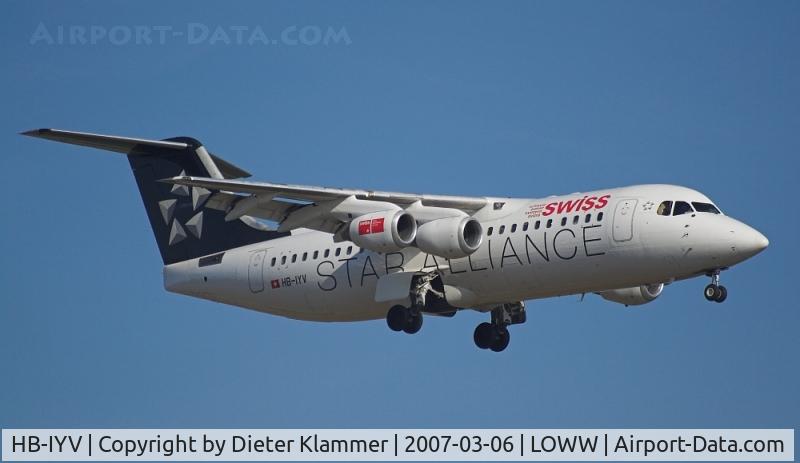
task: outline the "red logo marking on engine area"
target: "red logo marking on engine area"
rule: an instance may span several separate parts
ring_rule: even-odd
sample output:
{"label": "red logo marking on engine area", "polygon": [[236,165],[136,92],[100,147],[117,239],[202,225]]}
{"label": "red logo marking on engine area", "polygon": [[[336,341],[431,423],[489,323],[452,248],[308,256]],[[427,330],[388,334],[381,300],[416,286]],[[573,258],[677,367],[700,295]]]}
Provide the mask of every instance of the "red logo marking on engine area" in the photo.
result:
{"label": "red logo marking on engine area", "polygon": [[380,233],[384,232],[384,218],[375,218],[375,219],[359,221],[358,226],[358,234],[362,235]]}

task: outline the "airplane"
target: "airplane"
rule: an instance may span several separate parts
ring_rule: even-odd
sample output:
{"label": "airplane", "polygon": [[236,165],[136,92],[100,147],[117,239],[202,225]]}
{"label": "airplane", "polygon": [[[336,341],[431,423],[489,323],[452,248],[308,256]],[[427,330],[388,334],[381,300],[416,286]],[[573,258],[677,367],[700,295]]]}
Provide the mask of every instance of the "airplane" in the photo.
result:
{"label": "airplane", "polygon": [[641,185],[533,199],[431,195],[243,181],[251,174],[211,153],[196,139],[183,137],[153,140],[46,129],[28,130],[24,135],[121,153],[127,156],[163,261],[163,282],[167,291],[299,320],[339,322],[385,319],[392,331],[414,334],[421,329],[424,316],[451,317],[466,308],[489,314],[488,321],[478,324],[472,336],[477,347],[500,353],[510,344],[509,326],[526,322],[525,300],[592,293],[612,302],[633,306],[651,302],[661,295],[666,284],[695,277],[711,277],[703,293],[707,301],[724,302],[728,290],[720,284],[720,272],[765,250],[769,240],[754,228],[723,214],[707,196],[693,189],[671,185]]}

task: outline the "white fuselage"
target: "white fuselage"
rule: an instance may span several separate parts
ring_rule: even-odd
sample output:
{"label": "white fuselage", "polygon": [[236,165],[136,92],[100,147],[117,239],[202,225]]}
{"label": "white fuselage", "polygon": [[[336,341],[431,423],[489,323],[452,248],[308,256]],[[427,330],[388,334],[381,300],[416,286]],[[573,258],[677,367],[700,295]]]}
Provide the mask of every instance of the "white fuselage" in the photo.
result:
{"label": "white fuselage", "polygon": [[478,251],[466,258],[448,259],[426,254],[411,246],[397,252],[379,253],[363,249],[348,241],[335,243],[332,234],[301,229],[289,236],[226,251],[218,259],[193,259],[164,267],[165,288],[175,292],[297,319],[325,321],[352,321],[383,318],[392,304],[408,304],[408,300],[375,300],[380,280],[396,273],[438,271],[446,285],[457,289],[454,306],[482,309],[507,302],[600,291],[681,280],[731,266],[748,258],[767,246],[765,237],[753,229],[725,215],[696,211],[679,215],[659,215],[656,208],[664,201],[711,202],[707,197],[692,189],[666,185],[645,185],[538,199],[490,198],[490,205],[473,216],[480,221],[485,235]]}

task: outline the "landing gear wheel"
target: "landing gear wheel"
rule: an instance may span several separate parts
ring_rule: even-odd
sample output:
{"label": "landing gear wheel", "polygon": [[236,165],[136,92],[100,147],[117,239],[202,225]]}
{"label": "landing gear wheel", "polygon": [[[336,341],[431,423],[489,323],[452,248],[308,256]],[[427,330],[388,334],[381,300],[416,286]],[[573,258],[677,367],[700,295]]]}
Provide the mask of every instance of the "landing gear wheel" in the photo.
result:
{"label": "landing gear wheel", "polygon": [[494,341],[490,347],[493,352],[500,352],[506,349],[509,344],[510,340],[510,333],[506,327],[496,327],[494,331],[495,331],[495,337]]}
{"label": "landing gear wheel", "polygon": [[404,332],[408,334],[414,334],[418,332],[421,328],[423,323],[423,317],[421,313],[417,313],[416,315],[411,316],[406,325],[403,329]]}
{"label": "landing gear wheel", "polygon": [[396,305],[389,310],[386,318],[388,327],[396,332],[403,331],[409,334],[413,334],[418,332],[421,329],[423,321],[423,316],[420,311],[411,309],[400,305]]}
{"label": "landing gear wheel", "polygon": [[407,321],[409,317],[409,310],[405,307],[400,305],[396,305],[391,308],[387,314],[387,323],[390,329],[397,332],[403,331],[407,324]]}
{"label": "landing gear wheel", "polygon": [[724,286],[720,285],[720,275],[721,269],[718,269],[706,274],[711,277],[711,284],[705,287],[704,294],[705,298],[709,301],[714,301],[719,303],[724,302],[727,298],[727,290]]}
{"label": "landing gear wheel", "polygon": [[491,347],[494,341],[495,333],[494,327],[491,323],[485,322],[477,326],[474,332],[474,341],[477,347],[481,349],[487,349]]}
{"label": "landing gear wheel", "polygon": [[710,284],[705,287],[704,294],[705,298],[709,301],[716,301],[717,299],[718,286],[713,284]]}
{"label": "landing gear wheel", "polygon": [[727,297],[727,290],[724,286],[712,284],[710,284],[704,289],[704,294],[705,298],[709,301],[713,301],[719,303],[724,302]]}
{"label": "landing gear wheel", "polygon": [[717,292],[716,296],[714,300],[718,303],[721,303],[725,301],[727,297],[727,289],[723,286],[718,286],[717,288]]}

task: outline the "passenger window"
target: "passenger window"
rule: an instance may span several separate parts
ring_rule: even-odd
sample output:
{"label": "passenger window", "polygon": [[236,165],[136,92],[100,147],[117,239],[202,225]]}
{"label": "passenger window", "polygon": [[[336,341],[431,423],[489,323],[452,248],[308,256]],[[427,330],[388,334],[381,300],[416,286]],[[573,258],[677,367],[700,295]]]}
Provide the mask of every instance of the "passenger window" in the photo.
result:
{"label": "passenger window", "polygon": [[341,248],[336,248],[335,252],[335,256],[340,256],[341,252]]}
{"label": "passenger window", "polygon": [[297,254],[293,254],[291,261],[293,263],[295,263],[297,259]]}
{"label": "passenger window", "polygon": [[512,233],[516,232],[517,226],[517,224],[512,224],[511,230],[511,234]]}
{"label": "passenger window", "polygon": [[602,221],[604,213],[603,212],[599,212],[597,216],[597,220],[598,222]]}
{"label": "passenger window", "polygon": [[535,222],[534,229],[538,230],[540,227],[540,221],[538,220]]}
{"label": "passenger window", "polygon": [[567,217],[563,217],[561,221],[561,226],[565,226],[567,222]]}
{"label": "passenger window", "polygon": [[546,224],[546,228],[551,228],[552,224],[552,219],[548,219]]}
{"label": "passenger window", "polygon": [[708,203],[692,202],[692,205],[697,212],[711,213],[716,214],[720,214],[720,211],[712,204]]}
{"label": "passenger window", "polygon": [[527,222],[526,221],[523,225],[523,231],[527,231],[529,227],[529,223]]}
{"label": "passenger window", "polygon": [[281,261],[281,265],[287,264],[286,263],[287,258],[286,256],[282,256]]}
{"label": "passenger window", "polygon": [[657,214],[660,215],[665,216],[669,216],[671,212],[672,208],[672,201],[664,201],[658,206],[657,210]]}
{"label": "passenger window", "polygon": [[680,201],[676,201],[673,212],[673,216],[681,215],[694,212],[691,205],[686,202]]}
{"label": "passenger window", "polygon": [[347,255],[351,255],[352,251],[352,246],[348,246],[346,252]]}
{"label": "passenger window", "polygon": [[313,254],[313,259],[315,260],[317,259],[319,255],[319,251],[315,250]]}
{"label": "passenger window", "polygon": [[271,266],[273,266],[274,267],[276,263],[276,259],[274,256],[271,260]]}
{"label": "passenger window", "polygon": [[493,227],[489,227],[487,232],[487,236],[491,236],[493,232]]}
{"label": "passenger window", "polygon": [[306,262],[305,261],[307,260],[308,254],[307,252],[304,252],[302,256],[302,261]]}
{"label": "passenger window", "polygon": [[330,250],[328,249],[327,248],[324,252],[324,257],[327,258],[328,258],[330,254]]}
{"label": "passenger window", "polygon": [[591,220],[591,214],[586,214],[585,217],[585,223],[589,223]]}
{"label": "passenger window", "polygon": [[579,215],[578,217],[577,215],[573,217],[573,224],[578,224],[579,220]]}
{"label": "passenger window", "polygon": [[501,225],[499,228],[499,234],[503,234],[505,230],[505,225]]}

